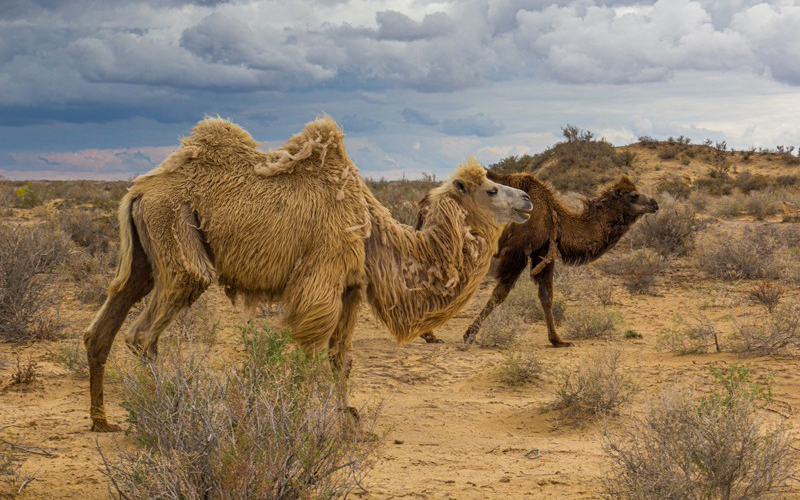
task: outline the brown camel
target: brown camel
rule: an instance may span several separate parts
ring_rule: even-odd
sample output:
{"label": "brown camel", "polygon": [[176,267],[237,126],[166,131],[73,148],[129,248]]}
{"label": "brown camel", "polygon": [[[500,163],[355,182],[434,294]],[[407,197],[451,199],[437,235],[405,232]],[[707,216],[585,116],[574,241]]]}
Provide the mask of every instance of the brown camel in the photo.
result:
{"label": "brown camel", "polygon": [[458,167],[451,180],[431,190],[429,226],[419,232],[394,220],[369,190],[345,150],[342,130],[331,118],[324,117],[310,123],[281,147],[267,152],[256,149],[257,143],[243,128],[219,118],[200,121],[176,151],[154,170],[136,179],[120,204],[121,257],[116,277],[110,285],[108,297],[84,336],[90,371],[92,430],[99,431],[119,430],[107,422],[103,406],[103,373],[110,347],[130,308],[149,293],[150,301],[128,329],[127,343],[136,353],[149,357],[156,356],[158,337],[181,309],[190,305],[216,280],[231,299],[241,296],[247,304],[280,301],[286,310],[283,320],[297,342],[310,351],[329,348],[333,367],[348,372],[352,333],[359,304],[365,295],[374,312],[400,342],[406,342],[449,319],[469,301],[487,270],[505,223],[526,221],[533,205],[525,192],[490,181],[474,157]]}
{"label": "brown camel", "polygon": [[[658,211],[658,204],[654,199],[638,192],[628,176],[623,175],[600,195],[583,201],[583,210],[575,210],[561,202],[552,187],[529,173],[502,174],[488,170],[487,177],[496,182],[521,189],[528,193],[535,206],[531,217],[525,224],[509,226],[502,234],[499,242],[495,275],[497,282],[490,298],[464,334],[464,342],[473,344],[483,321],[504,301],[528,262],[531,267],[530,276],[538,284],[538,294],[545,317],[550,341],[555,348],[573,345],[561,340],[556,330],[552,313],[553,295],[553,273],[556,259],[560,256],[565,265],[582,265],[594,261],[611,249],[641,215]],[[428,201],[423,199],[417,224],[418,229],[427,223]],[[420,336],[428,342],[440,342],[431,331]]]}

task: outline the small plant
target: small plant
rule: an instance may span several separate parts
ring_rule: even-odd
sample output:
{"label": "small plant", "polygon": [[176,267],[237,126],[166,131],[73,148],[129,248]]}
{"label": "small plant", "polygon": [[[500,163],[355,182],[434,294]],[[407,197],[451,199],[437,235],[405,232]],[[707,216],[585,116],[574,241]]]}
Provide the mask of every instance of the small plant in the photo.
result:
{"label": "small plant", "polygon": [[593,354],[574,368],[557,370],[555,377],[560,380],[560,384],[556,389],[556,402],[553,407],[560,412],[560,419],[569,422],[576,422],[586,418],[601,415],[616,415],[622,405],[630,401],[638,389],[632,377],[623,368],[621,362],[621,351],[617,349],[607,349]]}
{"label": "small plant", "polygon": [[784,288],[772,282],[762,282],[757,285],[748,292],[747,296],[751,303],[762,306],[770,313],[772,313],[779,303],[781,298],[785,292]]}
{"label": "small plant", "polygon": [[654,498],[669,500],[699,499],[760,500],[776,498],[775,492],[791,478],[796,456],[784,426],[766,427],[758,415],[759,404],[769,399],[771,391],[769,385],[752,382],[750,368],[735,364],[727,369],[711,368],[716,388],[708,395],[699,397],[686,389],[674,389],[665,393],[651,404],[647,416],[631,425],[621,438],[606,436],[605,451],[613,461],[612,472],[604,482],[607,498],[614,500],[640,500]]}
{"label": "small plant", "polygon": [[614,305],[614,287],[610,279],[602,278],[594,281],[593,291],[595,296],[603,306]]}
{"label": "small plant", "polygon": [[57,353],[57,358],[58,363],[64,366],[68,370],[77,376],[82,378],[88,376],[88,362],[84,345],[82,341],[78,340],[74,340],[61,346]]}
{"label": "small plant", "polygon": [[519,386],[533,381],[540,378],[543,368],[542,362],[531,347],[526,347],[519,349],[511,349],[507,351],[504,359],[499,371],[500,380],[504,383],[513,386]]}
{"label": "small plant", "polygon": [[38,374],[38,363],[31,358],[29,358],[26,364],[21,363],[21,358],[18,353],[16,356],[16,366],[11,376],[11,385],[29,385],[36,381]]}
{"label": "small plant", "polygon": [[631,329],[625,331],[624,337],[627,339],[639,339],[643,338],[643,335],[639,332],[635,330]]}
{"label": "small plant", "polygon": [[565,333],[569,338],[578,339],[609,338],[613,336],[618,330],[619,314],[604,308],[590,307],[582,307],[574,309],[565,322]]}
{"label": "small plant", "polygon": [[33,183],[29,181],[28,183],[16,189],[15,193],[16,195],[16,199],[14,205],[17,208],[32,208],[42,204],[42,200],[35,189],[33,189]]}

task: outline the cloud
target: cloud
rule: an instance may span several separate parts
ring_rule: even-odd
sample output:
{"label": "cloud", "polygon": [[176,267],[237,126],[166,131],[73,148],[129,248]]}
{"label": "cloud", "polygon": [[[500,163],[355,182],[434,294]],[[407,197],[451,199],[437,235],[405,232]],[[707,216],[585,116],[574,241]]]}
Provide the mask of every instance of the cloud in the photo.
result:
{"label": "cloud", "polygon": [[376,20],[379,27],[374,37],[380,40],[406,41],[430,40],[448,35],[454,31],[455,25],[449,16],[442,12],[426,15],[421,22],[416,22],[403,13],[389,10],[376,13]]}
{"label": "cloud", "polygon": [[355,114],[349,114],[341,117],[339,122],[347,133],[374,132],[383,127],[383,123],[379,121],[366,116]]}
{"label": "cloud", "polygon": [[439,124],[439,120],[433,117],[428,113],[411,108],[404,108],[401,114],[406,122],[412,124],[433,126]]}
{"label": "cloud", "polygon": [[482,113],[478,113],[472,116],[452,119],[446,119],[441,122],[441,130],[448,135],[462,136],[463,135],[474,135],[480,137],[489,137],[497,134],[505,128],[503,124],[488,116]]}

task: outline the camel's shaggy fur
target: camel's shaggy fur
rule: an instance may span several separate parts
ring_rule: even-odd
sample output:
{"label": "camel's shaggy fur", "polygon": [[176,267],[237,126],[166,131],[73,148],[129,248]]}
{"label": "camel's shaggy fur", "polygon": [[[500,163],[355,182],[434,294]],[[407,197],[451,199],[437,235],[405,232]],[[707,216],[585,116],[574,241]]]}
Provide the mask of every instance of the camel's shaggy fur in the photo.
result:
{"label": "camel's shaggy fur", "polygon": [[532,204],[524,192],[488,181],[483,168],[472,158],[456,170],[452,180],[432,190],[429,224],[423,232],[396,222],[371,193],[346,153],[342,130],[330,117],[321,117],[288,140],[282,147],[266,152],[256,149],[257,142],[242,127],[215,117],[199,122],[175,153],[154,170],[136,179],[120,205],[121,251],[120,264],[107,299],[85,336],[90,367],[91,409],[94,430],[112,430],[103,413],[103,367],[115,335],[131,306],[149,293],[150,300],[127,334],[127,343],[138,353],[155,356],[158,336],[180,310],[189,305],[216,280],[231,298],[242,297],[246,304],[280,301],[286,310],[284,320],[296,340],[308,350],[329,349],[335,366],[346,370],[355,316],[364,293],[373,310],[400,342],[406,342],[452,317],[470,298],[487,270],[504,222],[525,220]]}
{"label": "camel's shaggy fur", "polygon": [[[563,203],[552,187],[529,173],[502,174],[489,170],[486,176],[493,181],[523,190],[528,193],[534,205],[531,218],[524,224],[509,226],[500,237],[496,275],[497,283],[488,302],[464,334],[464,342],[473,342],[483,321],[507,296],[527,264],[531,266],[530,276],[538,283],[538,293],[547,323],[549,340],[555,346],[567,346],[571,343],[561,341],[555,328],[552,312],[553,290],[553,270],[558,257],[567,265],[581,265],[594,261],[613,247],[642,214],[654,212],[659,208],[655,200],[636,191],[636,186],[628,176],[623,175],[596,198],[583,200],[584,208],[577,210]],[[423,201],[420,213],[419,228],[427,217],[427,202]],[[437,341],[434,335],[427,333],[422,336],[429,342]]]}

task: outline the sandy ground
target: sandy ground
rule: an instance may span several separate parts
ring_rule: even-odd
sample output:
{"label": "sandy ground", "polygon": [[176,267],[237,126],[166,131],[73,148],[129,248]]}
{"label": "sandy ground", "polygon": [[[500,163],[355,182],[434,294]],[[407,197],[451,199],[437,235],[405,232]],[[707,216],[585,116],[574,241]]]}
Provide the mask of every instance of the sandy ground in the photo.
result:
{"label": "sandy ground", "polygon": [[[722,328],[758,312],[741,298],[753,283],[728,284],[695,278],[691,266],[678,260],[660,281],[659,296],[633,296],[618,287],[615,292],[625,328],[643,333],[641,340],[581,341],[573,348],[550,349],[543,323],[532,324],[521,336],[533,343],[548,367],[577,363],[595,351],[614,345],[623,348],[625,367],[635,376],[641,390],[621,416],[577,427],[560,424],[554,411],[548,410],[557,380],[547,373],[539,383],[514,389],[501,384],[496,371],[504,356],[500,350],[475,347],[463,348],[461,335],[490,292],[492,282],[487,279],[472,304],[437,333],[448,343],[429,345],[420,340],[399,348],[364,306],[355,334],[352,397],[355,403],[382,404],[379,426],[387,432],[378,463],[353,496],[370,500],[402,498],[449,499],[521,498],[578,500],[600,498],[601,481],[610,466],[602,450],[604,430],[615,431],[632,415],[641,414],[651,398],[672,384],[696,386],[707,384],[707,365],[729,363],[737,358],[729,354],[679,356],[663,352],[656,346],[660,331],[673,325],[675,316],[698,310],[718,321]],[[30,448],[33,453],[20,451],[23,472],[36,476],[19,498],[92,500],[109,497],[98,446],[112,456],[116,447],[130,444],[123,434],[95,434],[88,432],[88,381],[72,375],[57,362],[57,352],[68,340],[17,346],[0,343],[0,358],[6,362],[0,369],[0,427],[7,427],[1,436]],[[768,415],[800,428],[799,359],[774,358],[748,358],[759,376],[773,376],[777,412]],[[39,362],[40,378],[33,386],[20,391],[8,383],[16,353]],[[212,289],[208,304],[225,326],[235,323],[239,316],[217,289]],[[119,383],[107,384],[107,404],[111,422],[124,422]],[[74,304],[73,327],[67,331],[74,338],[93,315],[93,307]],[[230,326],[221,333],[217,349],[234,353],[238,341]],[[123,342],[117,342],[111,357],[118,360],[129,357]],[[794,482],[785,493],[785,499],[800,499],[800,483]]]}

